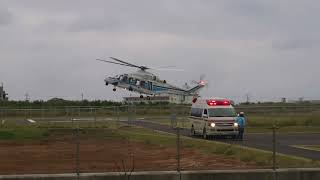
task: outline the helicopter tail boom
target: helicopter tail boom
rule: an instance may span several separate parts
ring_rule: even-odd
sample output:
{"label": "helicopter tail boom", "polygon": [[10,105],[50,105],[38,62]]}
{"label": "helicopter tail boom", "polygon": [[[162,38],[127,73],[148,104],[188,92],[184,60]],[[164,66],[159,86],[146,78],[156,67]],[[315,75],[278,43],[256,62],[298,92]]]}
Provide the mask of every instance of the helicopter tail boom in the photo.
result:
{"label": "helicopter tail boom", "polygon": [[186,91],[190,94],[198,93],[200,89],[202,89],[205,85],[205,83],[201,81],[198,85]]}

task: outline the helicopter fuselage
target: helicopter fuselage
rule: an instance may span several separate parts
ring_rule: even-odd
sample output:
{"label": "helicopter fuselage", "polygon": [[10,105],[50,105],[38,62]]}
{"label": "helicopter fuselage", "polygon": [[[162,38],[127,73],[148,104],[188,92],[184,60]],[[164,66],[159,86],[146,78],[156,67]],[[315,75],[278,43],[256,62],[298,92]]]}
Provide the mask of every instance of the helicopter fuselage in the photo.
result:
{"label": "helicopter fuselage", "polygon": [[188,90],[181,88],[168,84],[165,80],[161,80],[155,75],[151,73],[144,71],[141,70],[136,73],[119,75],[115,77],[109,77],[105,79],[106,86],[107,85],[114,85],[112,86],[143,94],[148,95],[169,94],[191,95],[195,94],[195,91],[189,92]]}
{"label": "helicopter fuselage", "polygon": [[113,91],[116,91],[116,87],[121,88],[138,93],[140,93],[142,98],[142,94],[150,95],[171,94],[186,96],[192,96],[197,97],[200,89],[205,86],[205,81],[200,80],[196,86],[190,89],[186,89],[177,87],[173,85],[168,84],[165,80],[162,80],[152,73],[145,71],[152,68],[145,66],[141,66],[130,63],[113,57],[109,57],[114,61],[100,59],[96,59],[110,64],[114,64],[134,68],[140,69],[135,73],[118,75],[114,77],[108,77],[104,80],[106,85],[114,85]]}

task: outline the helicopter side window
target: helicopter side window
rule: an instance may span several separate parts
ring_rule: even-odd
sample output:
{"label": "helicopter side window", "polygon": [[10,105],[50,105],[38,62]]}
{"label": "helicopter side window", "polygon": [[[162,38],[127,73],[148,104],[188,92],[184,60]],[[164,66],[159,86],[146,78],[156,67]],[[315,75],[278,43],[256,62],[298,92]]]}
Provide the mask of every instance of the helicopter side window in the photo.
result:
{"label": "helicopter side window", "polygon": [[147,88],[148,87],[147,89],[150,90],[152,90],[152,82],[148,82]]}
{"label": "helicopter side window", "polygon": [[140,81],[140,86],[144,88],[145,88],[145,83],[146,85],[145,81]]}
{"label": "helicopter side window", "polygon": [[129,81],[128,80],[128,77],[127,76],[123,76],[123,77],[122,81],[125,82]]}
{"label": "helicopter side window", "polygon": [[131,85],[135,85],[136,83],[136,79],[131,78],[131,82],[130,83]]}
{"label": "helicopter side window", "polygon": [[123,75],[120,75],[118,79],[118,80],[123,81]]}
{"label": "helicopter side window", "polygon": [[140,86],[140,80],[137,79],[136,82],[136,86]]}

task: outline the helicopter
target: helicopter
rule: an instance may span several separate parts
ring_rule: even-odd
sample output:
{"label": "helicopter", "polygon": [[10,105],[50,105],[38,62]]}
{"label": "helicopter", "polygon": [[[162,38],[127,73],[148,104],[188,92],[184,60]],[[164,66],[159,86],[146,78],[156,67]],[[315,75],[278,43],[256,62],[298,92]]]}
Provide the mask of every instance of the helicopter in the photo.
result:
{"label": "helicopter", "polygon": [[[156,69],[145,66],[141,66],[130,63],[113,57],[110,57],[113,61],[101,59],[96,59],[96,60],[112,64],[120,65],[138,69],[138,71],[134,73],[126,73],[112,77],[108,77],[104,79],[105,84],[106,86],[110,85],[114,85],[113,91],[115,91],[119,88],[138,93],[140,94],[141,99],[145,94],[150,101],[150,96],[157,96],[165,94],[170,94],[184,96],[192,96],[196,99],[199,95],[199,92],[206,84],[204,80],[200,78],[200,81],[195,83],[197,84],[193,87],[186,88],[182,88],[169,84],[168,84],[166,80],[162,80],[154,74],[147,71],[148,70]],[[169,70],[179,70],[175,69],[166,69]]]}

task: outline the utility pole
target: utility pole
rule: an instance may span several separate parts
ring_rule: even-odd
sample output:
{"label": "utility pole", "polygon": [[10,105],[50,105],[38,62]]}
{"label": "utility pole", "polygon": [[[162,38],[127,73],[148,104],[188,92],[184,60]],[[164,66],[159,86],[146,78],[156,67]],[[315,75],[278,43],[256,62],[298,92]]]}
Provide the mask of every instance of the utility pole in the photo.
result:
{"label": "utility pole", "polygon": [[82,92],[81,97],[82,102],[84,99],[84,94]]}
{"label": "utility pole", "polygon": [[27,92],[25,95],[25,100],[27,103],[30,99],[30,96]]}
{"label": "utility pole", "polygon": [[250,96],[248,92],[246,95],[246,103],[249,104],[250,102]]}

